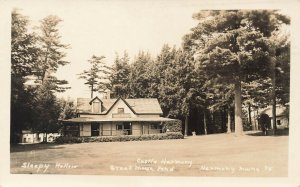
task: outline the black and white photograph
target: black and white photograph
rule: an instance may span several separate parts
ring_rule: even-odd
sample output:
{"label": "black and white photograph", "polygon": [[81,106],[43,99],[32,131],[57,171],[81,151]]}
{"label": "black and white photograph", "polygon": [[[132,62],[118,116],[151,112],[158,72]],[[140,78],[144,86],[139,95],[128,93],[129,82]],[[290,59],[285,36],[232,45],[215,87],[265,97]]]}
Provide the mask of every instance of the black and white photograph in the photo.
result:
{"label": "black and white photograph", "polygon": [[[228,1],[176,1],[99,0],[79,1],[0,1],[5,9],[3,19],[8,32],[5,46],[8,53],[1,69],[6,87],[3,91],[3,119],[0,125],[6,128],[2,143],[7,151],[5,182],[1,182],[4,175],[0,177],[0,186],[27,186],[38,181],[37,186],[53,186],[55,181],[62,181],[57,185],[68,186],[64,179],[75,182],[69,186],[97,184],[101,186],[186,186],[199,186],[198,181],[206,182],[223,179],[228,183],[219,182],[216,186],[235,184],[234,180],[241,180],[239,184],[251,185],[244,180],[256,181],[258,185],[300,186],[300,175],[296,160],[299,143],[299,118],[297,114],[297,79],[299,46],[295,40],[299,14],[299,1],[293,1],[289,4],[282,1],[239,1],[235,4]],[[180,184],[181,177],[185,182]]]}

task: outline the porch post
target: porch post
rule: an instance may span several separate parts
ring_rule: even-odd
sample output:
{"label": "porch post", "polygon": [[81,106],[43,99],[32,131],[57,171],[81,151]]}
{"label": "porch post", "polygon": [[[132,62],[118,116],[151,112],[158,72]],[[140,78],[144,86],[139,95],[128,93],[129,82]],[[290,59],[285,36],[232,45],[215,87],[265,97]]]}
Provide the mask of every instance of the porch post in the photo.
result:
{"label": "porch post", "polygon": [[112,135],[112,130],[113,122],[111,122],[111,127],[110,129],[111,133],[111,137]]}
{"label": "porch post", "polygon": [[77,136],[80,137],[80,125],[81,124],[77,123],[77,129],[78,131]]}

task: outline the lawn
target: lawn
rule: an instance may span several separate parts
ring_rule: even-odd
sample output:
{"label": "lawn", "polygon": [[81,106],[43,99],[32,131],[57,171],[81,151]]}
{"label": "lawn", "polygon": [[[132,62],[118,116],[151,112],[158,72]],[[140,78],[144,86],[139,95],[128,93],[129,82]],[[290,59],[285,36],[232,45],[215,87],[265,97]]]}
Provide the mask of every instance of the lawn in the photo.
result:
{"label": "lawn", "polygon": [[288,175],[288,136],[260,136],[256,134],[250,134],[239,137],[237,137],[232,134],[213,134],[215,135],[198,136],[188,137],[184,139],[176,140],[166,140],[121,142],[89,143],[60,145],[52,144],[19,145],[11,147],[11,173],[50,174],[87,174],[94,175],[157,176],[225,176],[240,177],[238,176],[285,177]]}

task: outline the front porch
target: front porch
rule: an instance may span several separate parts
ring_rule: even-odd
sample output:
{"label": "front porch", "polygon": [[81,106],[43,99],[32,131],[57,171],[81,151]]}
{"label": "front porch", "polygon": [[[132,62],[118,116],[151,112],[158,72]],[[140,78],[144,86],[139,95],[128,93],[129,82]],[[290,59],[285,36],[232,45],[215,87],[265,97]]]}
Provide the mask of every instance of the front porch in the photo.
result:
{"label": "front porch", "polygon": [[103,121],[105,120],[100,121],[84,119],[75,118],[73,119],[64,121],[63,136],[83,137],[88,136],[111,136],[130,135],[134,135],[155,134],[164,133],[168,130],[165,127],[163,122],[172,121],[172,119],[165,118],[161,118],[156,120],[152,119],[148,119],[143,121],[125,120],[126,119],[119,120]]}

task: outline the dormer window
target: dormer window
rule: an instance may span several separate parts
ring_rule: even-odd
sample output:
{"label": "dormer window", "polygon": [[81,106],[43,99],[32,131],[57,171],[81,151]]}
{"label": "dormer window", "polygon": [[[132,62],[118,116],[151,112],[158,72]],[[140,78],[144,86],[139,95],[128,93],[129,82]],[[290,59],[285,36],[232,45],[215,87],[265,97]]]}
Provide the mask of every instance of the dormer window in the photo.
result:
{"label": "dormer window", "polygon": [[97,97],[95,97],[95,98],[91,100],[89,104],[91,105],[92,111],[94,113],[101,113],[102,111],[101,106],[102,108],[102,101]]}
{"label": "dormer window", "polygon": [[101,105],[101,103],[99,101],[95,100],[92,104],[94,114],[95,113],[100,113]]}

